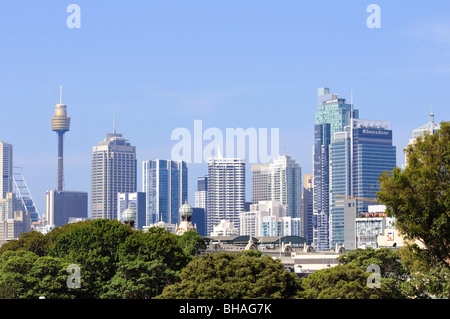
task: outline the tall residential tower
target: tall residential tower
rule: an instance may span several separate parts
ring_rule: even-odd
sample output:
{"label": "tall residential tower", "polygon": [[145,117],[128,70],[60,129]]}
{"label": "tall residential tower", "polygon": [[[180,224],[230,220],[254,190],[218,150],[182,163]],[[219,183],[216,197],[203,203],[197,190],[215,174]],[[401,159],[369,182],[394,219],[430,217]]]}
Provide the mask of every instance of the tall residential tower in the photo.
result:
{"label": "tall residential tower", "polygon": [[206,208],[207,216],[207,236],[213,232],[214,226],[218,226],[222,220],[226,220],[232,224],[235,229],[239,229],[239,213],[245,212],[245,160],[237,158],[208,158],[207,179],[208,183],[207,192]]}

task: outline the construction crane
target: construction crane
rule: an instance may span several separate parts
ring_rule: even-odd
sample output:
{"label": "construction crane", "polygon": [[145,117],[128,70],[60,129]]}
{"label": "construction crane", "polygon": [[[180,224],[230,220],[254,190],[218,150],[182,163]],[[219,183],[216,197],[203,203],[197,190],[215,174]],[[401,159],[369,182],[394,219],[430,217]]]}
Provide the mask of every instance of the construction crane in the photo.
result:
{"label": "construction crane", "polygon": [[353,196],[341,195],[336,194],[335,197],[349,199],[353,199],[365,201],[372,202],[378,202],[376,203],[380,202],[376,199],[372,198],[365,198]]}

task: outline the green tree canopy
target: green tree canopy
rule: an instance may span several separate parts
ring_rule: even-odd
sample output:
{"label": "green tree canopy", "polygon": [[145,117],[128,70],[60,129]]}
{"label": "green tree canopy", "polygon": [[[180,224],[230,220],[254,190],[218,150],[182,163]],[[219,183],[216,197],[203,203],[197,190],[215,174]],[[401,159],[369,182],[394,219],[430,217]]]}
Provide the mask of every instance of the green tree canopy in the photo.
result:
{"label": "green tree canopy", "polygon": [[299,279],[293,274],[286,271],[280,261],[267,256],[258,257],[254,255],[230,253],[221,252],[216,254],[207,254],[191,261],[182,271],[180,275],[181,282],[176,283],[165,288],[163,293],[157,298],[215,299],[272,298],[291,298],[295,296],[300,285]]}
{"label": "green tree canopy", "polygon": [[47,298],[73,298],[76,296],[75,291],[68,288],[66,283],[69,275],[66,268],[69,264],[64,262],[60,259],[46,256],[40,257],[36,254],[30,251],[19,250],[17,251],[5,251],[0,258],[0,299],[19,299],[32,298],[36,299],[40,296],[44,296]]}
{"label": "green tree canopy", "polygon": [[382,282],[380,288],[369,288],[367,284],[367,279],[370,274],[365,272],[357,267],[352,265],[338,265],[333,267],[317,271],[311,274],[306,278],[302,279],[301,284],[301,289],[297,297],[307,299],[379,299],[383,298],[386,299],[394,297],[386,285]]}
{"label": "green tree canopy", "polygon": [[363,271],[366,271],[370,265],[378,265],[380,268],[381,281],[388,287],[395,298],[422,298],[426,297],[421,285],[419,285],[415,277],[411,275],[410,270],[403,265],[400,251],[395,251],[389,248],[381,248],[377,249],[369,248],[363,249],[359,248],[337,257],[339,262],[344,265],[351,265],[356,267]]}
{"label": "green tree canopy", "polygon": [[405,169],[395,168],[391,174],[387,173],[382,174],[380,178],[381,190],[378,194],[380,201],[386,205],[388,215],[396,218],[396,226],[408,240],[421,242],[425,248],[423,249],[416,245],[416,250],[422,254],[426,254],[427,258],[432,266],[442,263],[445,267],[450,268],[450,122],[442,122],[440,130],[433,134],[426,134],[424,138],[419,137],[416,143],[407,147],[405,151],[408,160],[408,164]]}

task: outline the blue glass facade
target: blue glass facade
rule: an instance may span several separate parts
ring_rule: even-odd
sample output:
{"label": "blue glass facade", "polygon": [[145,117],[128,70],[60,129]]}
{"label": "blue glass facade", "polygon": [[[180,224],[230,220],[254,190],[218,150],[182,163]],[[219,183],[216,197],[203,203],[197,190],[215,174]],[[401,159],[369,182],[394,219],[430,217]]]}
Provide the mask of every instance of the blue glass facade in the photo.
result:
{"label": "blue glass facade", "polygon": [[334,133],[343,131],[345,126],[349,125],[351,118],[359,118],[359,111],[354,109],[351,104],[347,104],[345,99],[339,97],[335,94],[330,94],[328,88],[320,88],[318,91],[318,110],[315,115],[313,159],[314,188],[313,195],[314,219],[313,244],[317,250],[327,250],[330,248],[329,233],[329,222],[330,204],[329,200],[330,188],[329,146],[333,141]]}
{"label": "blue glass facade", "polygon": [[[333,142],[330,147],[330,162],[331,184],[330,191],[331,197],[330,228],[331,246],[344,244],[344,206],[336,203],[340,200],[335,195],[340,195],[371,199],[376,199],[376,194],[380,189],[379,177],[382,172],[393,170],[396,164],[396,147],[392,145],[392,131],[388,122],[374,121],[352,119],[352,125],[347,126],[343,132],[339,132],[335,134]],[[357,213],[364,213],[368,211],[368,205],[373,205],[373,202],[361,200],[356,200],[357,208]]]}
{"label": "blue glass facade", "polygon": [[187,163],[183,161],[159,160],[143,161],[143,189],[146,194],[146,202],[147,224],[153,224],[163,220],[165,223],[174,224],[179,223],[179,216],[178,212],[179,208],[188,198],[188,170]]}

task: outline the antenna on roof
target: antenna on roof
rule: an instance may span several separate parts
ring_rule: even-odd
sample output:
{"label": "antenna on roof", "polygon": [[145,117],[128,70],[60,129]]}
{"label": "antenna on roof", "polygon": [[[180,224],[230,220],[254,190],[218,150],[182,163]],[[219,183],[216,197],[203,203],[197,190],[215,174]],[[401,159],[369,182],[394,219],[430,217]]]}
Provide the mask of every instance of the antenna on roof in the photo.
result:
{"label": "antenna on roof", "polygon": [[60,104],[62,104],[62,85],[60,85]]}
{"label": "antenna on roof", "polygon": [[430,118],[430,122],[433,123],[434,123],[434,114],[432,110],[432,103],[430,106],[430,115],[429,113]]}
{"label": "antenna on roof", "polygon": [[353,92],[351,88],[351,106],[350,119],[354,118],[353,117]]}
{"label": "antenna on roof", "polygon": [[116,109],[114,106],[113,111],[113,115],[114,113],[113,118],[113,133],[116,134]]}

